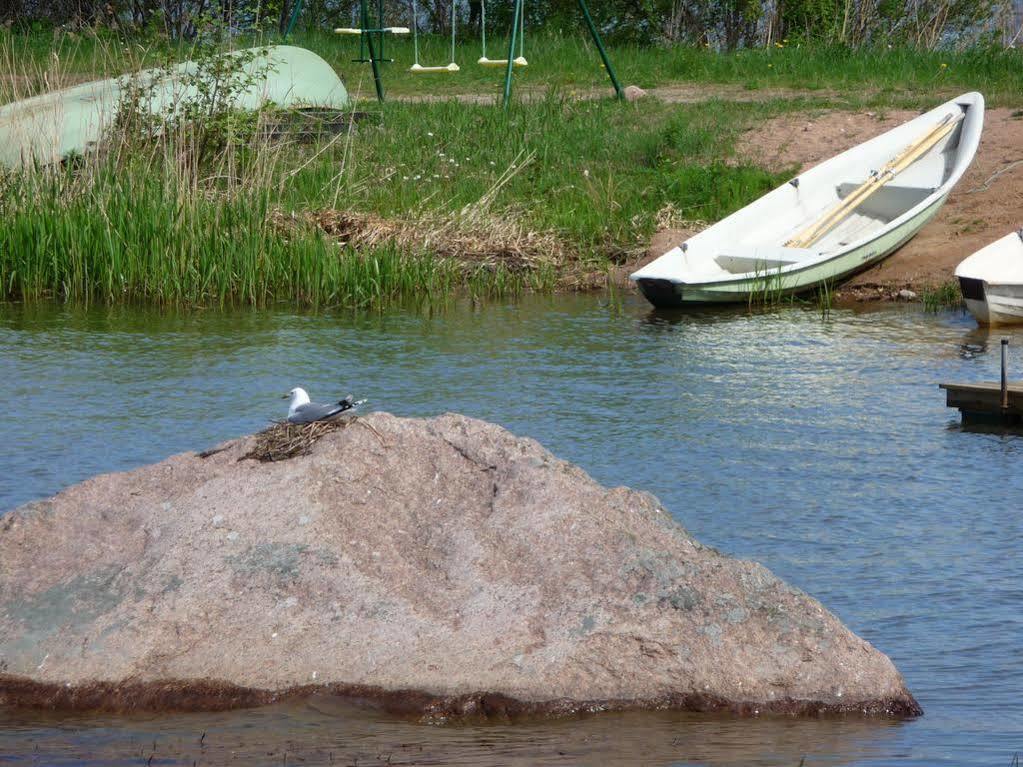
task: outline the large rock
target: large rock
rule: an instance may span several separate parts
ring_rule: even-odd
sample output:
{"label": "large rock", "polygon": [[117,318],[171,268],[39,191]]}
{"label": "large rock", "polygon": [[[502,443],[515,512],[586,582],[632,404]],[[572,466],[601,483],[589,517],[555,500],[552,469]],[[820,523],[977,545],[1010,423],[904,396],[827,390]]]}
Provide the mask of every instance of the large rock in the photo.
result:
{"label": "large rock", "polygon": [[851,711],[895,716],[920,713],[891,660],[847,629],[816,601],[755,563],[735,560],[696,542],[650,495],[624,488],[604,489],[581,470],[498,426],[452,414],[420,421],[377,412],[324,435],[305,456],[269,463],[243,459],[256,438],[241,439],[207,458],[188,453],[136,471],[97,477],[0,519],[0,702],[117,708],[176,706],[218,707],[262,702],[320,687],[438,716],[477,713],[556,712],[595,708],[660,707],[798,712]]}

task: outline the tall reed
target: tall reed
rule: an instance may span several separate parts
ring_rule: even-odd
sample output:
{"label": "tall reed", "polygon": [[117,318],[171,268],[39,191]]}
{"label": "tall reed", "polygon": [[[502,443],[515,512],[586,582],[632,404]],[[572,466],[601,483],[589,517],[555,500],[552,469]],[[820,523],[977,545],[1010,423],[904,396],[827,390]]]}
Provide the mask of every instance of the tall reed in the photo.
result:
{"label": "tall reed", "polygon": [[[243,304],[264,305],[281,301],[312,305],[365,305],[398,298],[439,296],[464,288],[476,295],[502,295],[551,282],[549,273],[524,274],[497,264],[467,264],[442,256],[426,245],[383,243],[358,248],[337,242],[303,219],[282,224],[281,203],[295,174],[318,156],[303,145],[299,152],[271,109],[254,116],[210,109],[186,121],[149,120],[138,107],[148,96],[140,92],[125,100],[99,149],[56,165],[26,165],[0,174],[0,297],[28,299],[51,297],[66,301],[145,302],[203,305]],[[331,181],[336,188],[345,175],[344,160]],[[0,53],[0,62],[13,67],[13,59]],[[55,77],[37,72],[45,84]]]}

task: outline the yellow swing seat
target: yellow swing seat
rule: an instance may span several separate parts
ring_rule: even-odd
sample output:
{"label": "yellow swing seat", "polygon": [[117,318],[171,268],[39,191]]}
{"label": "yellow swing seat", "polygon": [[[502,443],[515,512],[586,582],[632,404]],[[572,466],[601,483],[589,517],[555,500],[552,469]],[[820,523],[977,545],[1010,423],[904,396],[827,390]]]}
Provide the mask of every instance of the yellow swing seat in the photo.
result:
{"label": "yellow swing seat", "polygon": [[409,72],[416,74],[443,73],[454,73],[460,71],[460,67],[454,62],[444,66],[423,66],[417,63],[412,65],[409,69]]}
{"label": "yellow swing seat", "polygon": [[[497,60],[487,58],[486,56],[482,56],[477,62],[479,65],[489,67],[506,67],[508,63],[508,59],[501,59]],[[528,66],[528,62],[524,56],[520,56],[512,60],[513,67],[523,67]]]}

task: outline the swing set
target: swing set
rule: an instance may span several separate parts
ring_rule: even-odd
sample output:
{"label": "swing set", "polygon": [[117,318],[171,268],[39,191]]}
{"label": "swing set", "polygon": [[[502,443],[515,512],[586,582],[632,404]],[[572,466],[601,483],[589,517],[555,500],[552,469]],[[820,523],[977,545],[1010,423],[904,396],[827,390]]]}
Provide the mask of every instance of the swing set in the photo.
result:
{"label": "swing set", "polygon": [[[384,91],[379,66],[379,62],[394,62],[383,54],[385,35],[413,35],[414,62],[408,70],[414,74],[453,74],[461,71],[455,59],[456,29],[456,0],[451,0],[451,31],[450,60],[448,64],[427,66],[420,63],[418,40],[418,8],[416,0],[411,0],[411,27],[384,26],[383,0],[377,0],[376,27],[371,22],[368,0],[360,0],[360,26],[335,28],[335,33],[345,35],[358,35],[360,39],[360,56],[352,61],[371,64],[378,101],[384,101]],[[486,67],[505,69],[504,95],[503,102],[506,110],[510,105],[513,69],[529,66],[524,54],[523,0],[515,0],[507,56],[501,59],[488,59],[486,45],[486,0],[480,0],[481,55],[476,64]],[[583,19],[597,48],[619,99],[625,98],[623,91],[585,0],[578,0]],[[295,18],[302,1],[297,0]],[[519,56],[514,56],[517,44]]]}

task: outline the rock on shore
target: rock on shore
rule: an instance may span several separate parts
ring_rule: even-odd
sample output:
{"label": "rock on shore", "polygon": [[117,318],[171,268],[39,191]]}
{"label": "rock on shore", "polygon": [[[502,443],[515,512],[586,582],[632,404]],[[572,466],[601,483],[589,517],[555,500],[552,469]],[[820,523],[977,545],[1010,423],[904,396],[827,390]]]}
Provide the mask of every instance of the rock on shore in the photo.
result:
{"label": "rock on shore", "polygon": [[732,559],[695,541],[649,493],[600,486],[581,470],[498,426],[454,414],[419,421],[377,412],[324,435],[306,455],[268,464],[243,458],[257,438],[242,438],[206,458],[187,453],[132,472],[100,476],[0,517],[0,703],[111,708],[218,707],[254,704],[322,688],[427,715],[556,713],[605,708],[668,707],[756,712],[916,714],[920,711],[889,658],[852,633],[816,601],[755,563]]}

